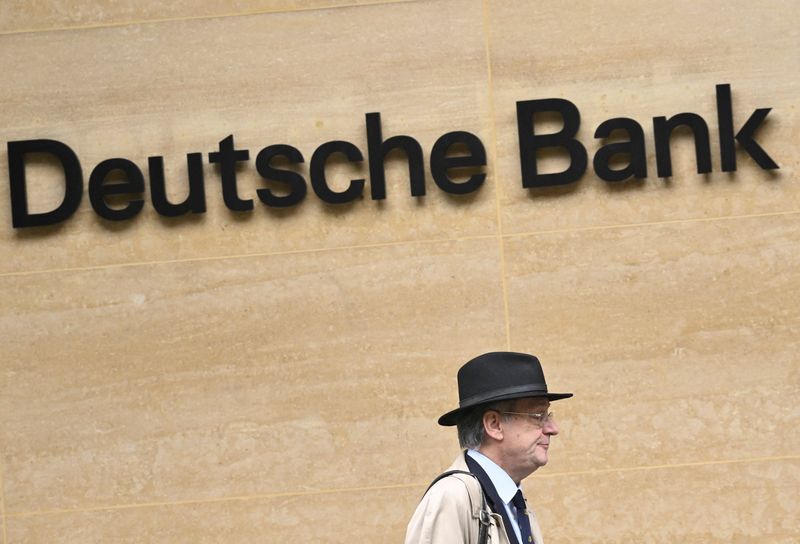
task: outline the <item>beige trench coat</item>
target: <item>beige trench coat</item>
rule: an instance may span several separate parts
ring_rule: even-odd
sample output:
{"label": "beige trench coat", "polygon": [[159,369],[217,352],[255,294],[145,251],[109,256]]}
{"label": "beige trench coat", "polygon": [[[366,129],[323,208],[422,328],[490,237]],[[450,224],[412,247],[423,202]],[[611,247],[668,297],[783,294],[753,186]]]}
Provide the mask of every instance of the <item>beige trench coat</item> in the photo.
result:
{"label": "beige trench coat", "polygon": [[[463,474],[454,474],[438,481],[422,498],[408,525],[404,544],[474,544],[478,543],[479,515],[482,502],[480,483],[471,476]],[[492,544],[509,544],[503,520],[499,514],[491,513],[491,523],[488,542]],[[541,530],[533,512],[529,510],[528,515],[535,544],[543,544]],[[458,470],[469,471],[462,452],[447,470]]]}

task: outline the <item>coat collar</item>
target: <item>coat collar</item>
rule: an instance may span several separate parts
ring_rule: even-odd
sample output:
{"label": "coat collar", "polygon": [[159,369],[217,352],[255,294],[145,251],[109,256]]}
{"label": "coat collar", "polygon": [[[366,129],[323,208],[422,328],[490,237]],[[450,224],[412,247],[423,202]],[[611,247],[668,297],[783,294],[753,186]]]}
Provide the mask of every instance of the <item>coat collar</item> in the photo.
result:
{"label": "coat collar", "polygon": [[475,450],[467,450],[467,456],[475,460],[487,474],[493,484],[498,495],[504,504],[508,505],[519,490],[520,488],[506,472],[498,465],[479,451]]}
{"label": "coat collar", "polygon": [[[544,540],[536,517],[532,509],[528,509],[528,515],[531,526],[535,544],[543,544]],[[448,470],[455,470],[470,471],[470,467],[467,465],[465,453],[463,450],[456,458]],[[498,514],[493,513],[492,518],[497,522],[497,529],[507,534],[505,527],[508,523],[505,519]],[[510,540],[511,544],[516,542],[516,535],[513,534],[513,529],[511,529],[512,533]],[[487,495],[487,504],[491,500]],[[502,543],[502,535],[499,535],[500,541]]]}
{"label": "coat collar", "polygon": [[478,479],[487,497],[487,502],[492,510],[494,512],[502,517],[505,530],[510,544],[519,544],[511,523],[504,503],[498,494],[491,480],[479,463],[478,463],[464,452],[463,455],[466,464],[469,469]]}

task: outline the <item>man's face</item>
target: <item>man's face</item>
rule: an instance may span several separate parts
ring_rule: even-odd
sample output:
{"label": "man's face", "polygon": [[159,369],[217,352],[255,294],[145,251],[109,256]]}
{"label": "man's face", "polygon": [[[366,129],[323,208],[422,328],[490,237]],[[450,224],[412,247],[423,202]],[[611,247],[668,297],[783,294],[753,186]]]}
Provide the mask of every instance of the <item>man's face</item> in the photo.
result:
{"label": "man's face", "polygon": [[[551,437],[558,434],[559,429],[554,420],[547,420],[541,426],[535,418],[523,415],[506,415],[503,424],[503,440],[501,445],[502,453],[506,470],[513,479],[518,482],[540,467],[545,465],[548,460],[548,453]],[[549,402],[545,397],[516,399],[513,403],[512,407],[507,411],[523,413],[547,413],[549,409]]]}

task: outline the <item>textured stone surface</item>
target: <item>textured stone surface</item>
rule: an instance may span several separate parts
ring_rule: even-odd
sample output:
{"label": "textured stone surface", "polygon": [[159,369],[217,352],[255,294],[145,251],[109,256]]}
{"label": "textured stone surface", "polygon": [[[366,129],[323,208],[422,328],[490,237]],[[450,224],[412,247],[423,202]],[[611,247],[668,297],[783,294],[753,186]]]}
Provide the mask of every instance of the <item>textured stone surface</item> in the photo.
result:
{"label": "textured stone surface", "polygon": [[[432,144],[445,132],[465,129],[480,136],[488,152],[488,180],[476,194],[455,198],[437,189],[426,166],[427,196],[411,198],[402,153],[387,161],[387,200],[362,199],[346,206],[323,205],[312,191],[294,211],[269,210],[256,200],[252,214],[233,214],[224,207],[216,167],[204,166],[208,213],[186,221],[157,217],[145,191],[145,209],[134,221],[114,225],[97,219],[86,196],[76,215],[57,229],[14,231],[6,189],[0,209],[0,512],[4,544],[82,542],[397,542],[427,482],[450,463],[458,448],[454,431],[436,426],[436,417],[458,404],[454,376],[460,364],[480,352],[508,348],[540,355],[551,388],[576,394],[553,405],[561,430],[550,451],[551,462],[524,483],[549,542],[796,543],[800,538],[800,363],[800,293],[799,88],[800,50],[796,10],[790,3],[624,2],[553,4],[487,1],[349,2],[229,2],[225,3],[5,2],[0,7],[0,141],[50,137],[70,144],[82,160],[85,185],[92,167],[108,157],[125,156],[146,171],[147,156],[163,154],[170,198],[185,196],[186,152],[211,152],[229,134],[252,155],[238,174],[240,194],[251,199],[263,184],[253,168],[258,149],[283,142],[302,150],[306,179],[313,150],[326,140],[349,139],[366,154],[365,112],[382,112],[384,137],[407,133],[420,141],[427,161]],[[520,183],[515,101],[549,97],[569,98],[581,109],[581,137],[593,155],[595,125],[615,115],[636,118],[645,128],[649,178],[611,186],[592,175],[565,189],[528,191]],[[740,151],[736,175],[719,174],[714,86],[730,82],[737,128],[757,106],[774,108],[756,138],[782,167],[771,176]],[[679,133],[672,143],[674,176],[666,181],[656,178],[651,118],[685,111],[701,113],[710,124],[713,174],[696,175],[691,138]],[[43,211],[59,203],[58,166],[38,160],[29,167],[32,211]],[[368,177],[368,169],[333,161],[328,178],[338,191],[352,178]],[[545,152],[542,165],[555,170],[565,162]],[[1,146],[0,181],[8,178],[7,151]]]}
{"label": "textured stone surface", "polygon": [[210,17],[237,16],[273,11],[287,11],[348,6],[393,3],[406,0],[235,0],[223,2],[218,1],[176,0],[171,1],[159,0],[138,1],[131,0],[7,0],[0,4],[0,32],[18,32],[91,26],[116,25],[159,20]]}
{"label": "textured stone surface", "polygon": [[[502,349],[505,340],[497,242],[483,240],[210,261],[203,263],[164,264],[0,278],[3,300],[13,300],[13,309],[0,315],[6,333],[2,417],[7,510],[15,512],[37,510],[400,483],[422,480],[453,454],[445,448],[454,436],[437,430],[434,416],[449,409],[454,401],[451,378],[460,362],[487,346]],[[418,444],[414,456],[394,453],[404,444]]]}
{"label": "textured stone surface", "polygon": [[800,488],[800,461],[796,458],[792,460],[775,460],[629,471],[592,474],[581,474],[542,478],[535,475],[527,481],[526,495],[536,508],[547,542],[648,543],[689,542],[695,544],[711,542],[743,544],[757,540],[777,544],[789,544],[797,540],[797,519],[800,514],[800,502],[796,499]]}
{"label": "textured stone surface", "polygon": [[[211,503],[169,505],[104,511],[89,511],[11,518],[9,522],[8,544],[110,542],[129,543],[152,542],[189,543],[252,542],[290,542],[306,540],[336,543],[351,542],[355,539],[365,542],[401,542],[407,514],[419,498],[420,489],[401,488],[384,490],[367,490],[269,498],[254,497]],[[366,501],[371,508],[363,508]]]}
{"label": "textured stone surface", "polygon": [[516,350],[539,350],[547,365],[549,380],[575,390],[575,398],[555,405],[558,411],[566,410],[562,440],[568,442],[569,454],[554,458],[555,470],[620,467],[797,454],[800,444],[797,434],[785,432],[800,419],[800,367],[797,362],[800,298],[796,291],[800,246],[798,215],[784,217],[702,222],[527,236],[510,239],[506,247],[512,344]]}

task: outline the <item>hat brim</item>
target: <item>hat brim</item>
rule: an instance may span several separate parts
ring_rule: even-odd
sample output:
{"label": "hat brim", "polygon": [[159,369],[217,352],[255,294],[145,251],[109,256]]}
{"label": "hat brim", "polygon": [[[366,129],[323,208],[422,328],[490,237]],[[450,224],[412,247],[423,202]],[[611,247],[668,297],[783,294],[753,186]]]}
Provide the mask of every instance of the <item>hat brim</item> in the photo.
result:
{"label": "hat brim", "polygon": [[442,426],[455,426],[463,413],[469,409],[478,406],[492,403],[497,401],[531,397],[546,397],[549,401],[553,401],[572,397],[573,393],[551,393],[539,394],[528,392],[523,394],[518,393],[502,395],[489,399],[483,400],[479,402],[465,405],[444,414],[438,420],[438,424]]}

